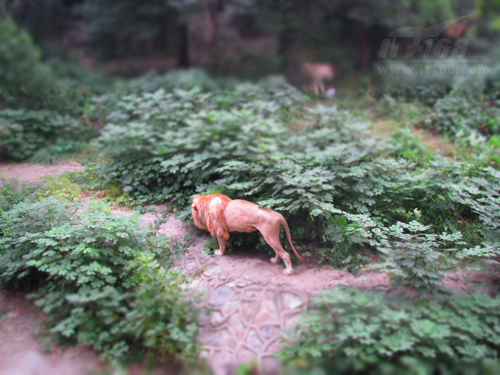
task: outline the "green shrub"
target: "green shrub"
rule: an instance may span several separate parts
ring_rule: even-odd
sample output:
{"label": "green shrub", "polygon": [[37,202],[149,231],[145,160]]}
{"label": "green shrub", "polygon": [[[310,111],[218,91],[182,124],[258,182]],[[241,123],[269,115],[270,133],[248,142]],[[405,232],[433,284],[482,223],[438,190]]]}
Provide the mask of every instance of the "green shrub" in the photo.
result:
{"label": "green shrub", "polygon": [[5,179],[0,174],[0,213],[5,211],[9,211],[12,207],[18,203],[22,202],[28,196],[32,193],[34,189],[29,185],[20,183],[16,178],[9,179]]}
{"label": "green shrub", "polygon": [[3,107],[18,109],[43,110],[55,111],[62,115],[78,116],[82,114],[88,101],[93,94],[102,93],[103,88],[108,87],[113,80],[89,72],[75,64],[71,65],[52,60],[48,63],[42,63],[41,58],[41,52],[33,43],[29,34],[21,30],[12,20],[5,18],[0,18],[0,99]]}
{"label": "green shrub", "polygon": [[58,139],[56,144],[50,145],[35,152],[31,159],[31,163],[52,164],[57,164],[70,157],[76,155],[76,153],[84,147],[83,142],[64,139]]}
{"label": "green shrub", "polygon": [[[349,258],[354,266],[361,246],[376,249],[367,238],[359,235],[354,222],[349,224],[349,215],[363,215],[381,228],[388,228],[398,222],[407,224],[416,219],[424,226],[431,226],[428,235],[454,234],[463,230],[463,244],[457,242],[457,249],[480,245],[484,239],[484,234],[476,231],[478,216],[472,209],[472,202],[494,193],[484,188],[495,186],[497,178],[491,170],[484,169],[482,163],[457,163],[439,157],[425,158],[426,152],[404,133],[390,144],[373,137],[370,126],[348,112],[321,106],[307,106],[307,99],[295,90],[278,84],[258,85],[240,84],[229,90],[211,93],[199,89],[164,91],[128,95],[106,107],[107,123],[97,143],[106,153],[109,161],[101,173],[103,186],[118,185],[141,203],[170,200],[183,206],[194,193],[223,192],[234,198],[246,198],[284,213],[291,227],[294,239],[307,244],[316,241],[315,248],[338,266],[344,267]],[[474,196],[464,200],[460,194],[464,191],[478,191]]]}
{"label": "green shrub", "polygon": [[[108,124],[97,142],[113,160],[105,171],[110,182],[119,181],[124,191],[133,193],[151,201],[175,198],[183,201],[199,182],[209,181],[221,173],[216,169],[227,161],[249,158],[257,159],[274,151],[276,141],[286,137],[289,129],[276,121],[275,116],[284,120],[292,117],[288,106],[293,103],[299,105],[294,91],[278,93],[251,86],[239,88],[221,95],[203,93],[195,89],[188,91],[178,89],[170,93],[160,90],[156,92],[124,97],[116,110],[108,115]],[[254,95],[265,94],[262,99],[255,100]],[[274,93],[274,101],[270,101]],[[249,103],[252,98],[255,103]]]}
{"label": "green shrub", "polygon": [[393,156],[398,157],[404,157],[409,160],[416,161],[422,159],[431,157],[431,153],[428,147],[418,140],[410,130],[406,129],[398,129],[393,133],[392,138],[394,146],[393,152]]}
{"label": "green shrub", "polygon": [[[109,206],[93,203],[86,206],[74,203],[64,203],[53,198],[34,203],[21,203],[3,214],[0,223],[0,285],[34,290],[33,296],[36,304],[42,308],[51,324],[51,331],[66,340],[92,345],[95,349],[103,351],[106,356],[124,358],[138,352],[150,351],[154,354],[180,354],[192,355],[196,349],[194,343],[197,311],[186,293],[182,290],[179,275],[171,274],[161,268],[154,260],[160,254],[173,258],[174,252],[167,244],[164,236],[157,236],[151,229],[144,227],[138,229],[140,217],[137,213],[130,218],[111,213]],[[153,295],[162,296],[162,301],[147,299]]]}
{"label": "green shrub", "polygon": [[169,355],[180,352],[184,355],[194,359],[198,353],[198,345],[195,340],[198,332],[198,325],[199,311],[192,302],[199,302],[195,291],[180,292],[179,285],[185,282],[185,276],[168,271],[156,261],[152,255],[142,255],[130,266],[136,268],[133,279],[140,287],[136,290],[132,307],[126,318],[127,323],[126,330],[147,349],[151,351],[157,356]]}
{"label": "green shrub", "polygon": [[488,144],[492,147],[496,148],[500,148],[500,135],[497,135],[493,136],[489,139]]}
{"label": "green shrub", "polygon": [[278,356],[287,363],[299,363],[320,364],[338,374],[362,373],[367,374],[393,374],[478,373],[472,371],[480,369],[487,370],[492,364],[499,368],[497,357],[500,353],[500,327],[497,323],[500,316],[500,301],[485,294],[470,295],[463,293],[431,300],[410,301],[387,297],[383,294],[342,286],[321,293],[321,297],[312,300],[309,309],[303,312],[288,346]]}
{"label": "green shrub", "polygon": [[457,250],[454,246],[465,244],[461,240],[462,236],[459,231],[452,234],[444,233],[439,235],[426,233],[431,226],[424,226],[415,220],[407,224],[399,222],[388,228],[383,227],[371,230],[374,235],[371,245],[376,247],[384,256],[383,263],[370,267],[389,273],[397,286],[403,283],[412,287],[421,292],[432,292],[441,288],[443,276],[450,270],[456,270],[457,261],[450,255]]}
{"label": "green shrub", "polygon": [[452,93],[436,101],[434,107],[434,111],[426,122],[426,126],[430,127],[452,138],[461,139],[470,139],[470,143],[474,144],[474,134],[478,134],[491,135],[500,134],[500,114],[497,101],[488,99],[482,92],[468,93],[460,93]]}
{"label": "green shrub", "polygon": [[49,178],[39,187],[37,192],[34,195],[34,200],[40,200],[52,197],[62,201],[74,201],[79,199],[82,192],[81,187],[77,184],[71,181],[69,176],[66,174],[62,174],[64,175]]}
{"label": "green shrub", "polygon": [[[39,111],[6,109],[0,111],[0,160],[24,160],[34,156],[38,157],[38,161],[57,161],[57,157],[69,152],[73,152],[77,150],[77,146],[82,139],[89,138],[93,132],[90,128],[83,126],[81,122],[74,118],[69,116],[64,116],[54,112],[43,110]],[[50,156],[43,158],[42,151]],[[51,155],[55,155],[56,160],[53,159]]]}
{"label": "green shrub", "polygon": [[384,87],[379,95],[382,94],[389,95],[393,97],[409,101],[417,99],[426,105],[431,105],[451,91],[450,88],[447,84],[438,82],[429,84],[418,83],[410,84],[406,84],[399,82],[398,84]]}
{"label": "green shrub", "polygon": [[41,63],[41,53],[34,45],[29,35],[25,32],[20,30],[13,20],[5,18],[0,18],[0,93],[7,88],[34,85],[38,85],[42,86],[51,83],[54,78],[50,69]]}

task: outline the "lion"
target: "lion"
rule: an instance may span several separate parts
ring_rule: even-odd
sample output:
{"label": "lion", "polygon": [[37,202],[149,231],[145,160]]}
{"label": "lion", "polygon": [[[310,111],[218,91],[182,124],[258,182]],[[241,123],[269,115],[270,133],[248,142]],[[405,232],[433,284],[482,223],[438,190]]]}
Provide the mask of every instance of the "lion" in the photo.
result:
{"label": "lion", "polygon": [[336,75],[336,69],[334,65],[327,63],[323,63],[305,62],[302,66],[302,76],[306,87],[312,91],[317,95],[325,93],[325,85],[326,81],[333,80]]}
{"label": "lion", "polygon": [[266,242],[274,249],[276,256],[270,260],[274,264],[278,264],[282,258],[285,263],[286,267],[283,271],[284,274],[289,275],[293,274],[293,269],[290,256],[283,248],[281,244],[279,234],[282,225],[285,230],[289,244],[302,263],[306,260],[298,254],[292,242],[288,224],[282,215],[275,211],[260,206],[251,202],[243,200],[232,200],[228,197],[222,194],[207,195],[197,196],[193,198],[192,209],[192,215],[194,222],[198,228],[208,230],[212,236],[216,235],[218,240],[220,249],[214,253],[218,256],[223,256],[225,252],[225,248],[229,238],[229,232],[239,232],[248,233],[258,230],[263,236]]}

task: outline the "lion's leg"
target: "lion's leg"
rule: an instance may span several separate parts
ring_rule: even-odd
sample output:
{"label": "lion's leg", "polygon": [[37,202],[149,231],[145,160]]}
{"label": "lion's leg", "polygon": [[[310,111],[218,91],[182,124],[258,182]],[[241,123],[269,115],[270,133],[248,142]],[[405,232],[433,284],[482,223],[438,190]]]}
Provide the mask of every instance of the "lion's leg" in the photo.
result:
{"label": "lion's leg", "polygon": [[271,259],[271,263],[277,264],[281,258],[285,262],[286,268],[283,273],[290,276],[293,272],[292,264],[290,256],[283,248],[280,242],[279,237],[279,231],[273,235],[268,233],[264,234],[263,235],[266,241],[274,250],[276,254],[276,257]]}
{"label": "lion's leg", "polygon": [[225,248],[226,244],[227,241],[222,237],[221,236],[217,236],[217,237],[219,244],[220,249],[216,251],[215,250],[215,255],[219,256],[223,256],[225,252]]}
{"label": "lion's leg", "polygon": [[275,257],[270,259],[271,263],[276,264],[277,264],[281,261],[281,257],[276,253],[276,250],[275,252],[276,256]]}

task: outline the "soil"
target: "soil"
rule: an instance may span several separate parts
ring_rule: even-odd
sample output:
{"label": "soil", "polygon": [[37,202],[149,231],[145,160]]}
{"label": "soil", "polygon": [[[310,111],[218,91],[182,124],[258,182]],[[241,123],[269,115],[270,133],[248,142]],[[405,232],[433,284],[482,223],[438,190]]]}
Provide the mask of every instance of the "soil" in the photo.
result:
{"label": "soil", "polygon": [[27,163],[11,164],[0,162],[0,186],[3,186],[2,179],[6,179],[17,178],[18,181],[22,183],[35,183],[44,177],[58,174],[70,171],[74,171],[83,168],[82,164],[73,161],[63,163],[54,165],[46,164],[31,164]]}
{"label": "soil", "polygon": [[448,141],[441,135],[437,131],[414,127],[413,132],[417,138],[419,138],[425,146],[432,150],[436,151],[446,157],[451,158],[457,153],[457,148],[452,142]]}
{"label": "soil", "polygon": [[[217,257],[211,253],[210,257],[221,267],[226,278],[239,280],[245,279],[263,282],[269,285],[288,287],[305,292],[311,292],[343,284],[350,285],[365,289],[371,289],[390,290],[390,285],[389,275],[385,273],[361,271],[356,277],[345,269],[339,270],[327,265],[318,267],[316,261],[306,259],[306,263],[302,264],[294,261],[294,272],[292,276],[283,275],[284,263],[275,265],[270,262],[271,256],[246,250],[235,252],[227,252],[223,257]],[[190,232],[195,227],[190,224],[185,225],[172,214],[167,217],[166,223],[161,225],[158,233],[164,233],[169,238],[180,240]],[[208,233],[195,229],[194,245],[190,247],[189,252],[199,252],[203,253],[204,245],[203,241],[211,237]],[[142,215],[143,225],[152,225],[157,215],[152,213]],[[120,214],[130,216],[133,212],[122,210],[114,210]],[[166,209],[166,206],[157,206],[158,210]],[[372,262],[377,261],[374,256]]]}
{"label": "soil", "polygon": [[96,353],[88,348],[79,345],[68,347],[52,344],[43,329],[44,314],[34,306],[32,302],[28,300],[21,294],[0,291],[0,374],[5,375],[42,375],[49,374],[53,375],[84,374],[91,370],[97,370],[103,368]]}

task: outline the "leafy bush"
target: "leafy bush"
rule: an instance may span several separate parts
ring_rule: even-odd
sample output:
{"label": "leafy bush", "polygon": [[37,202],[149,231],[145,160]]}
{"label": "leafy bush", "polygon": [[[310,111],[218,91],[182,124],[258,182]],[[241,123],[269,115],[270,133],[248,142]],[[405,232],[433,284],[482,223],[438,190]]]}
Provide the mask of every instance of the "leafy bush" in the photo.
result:
{"label": "leafy bush", "polygon": [[[101,179],[106,186],[117,185],[141,202],[171,200],[184,205],[194,193],[223,192],[235,198],[246,198],[284,213],[291,227],[294,239],[306,243],[317,241],[314,248],[342,268],[349,258],[355,266],[357,249],[361,246],[376,250],[377,246],[370,244],[371,237],[360,235],[358,219],[362,216],[384,232],[397,222],[407,224],[415,219],[428,228],[429,250],[437,250],[433,239],[445,232],[457,239],[454,246],[460,250],[481,244],[486,234],[476,231],[478,216],[472,208],[474,202],[491,194],[498,178],[491,169],[484,169],[481,163],[464,164],[437,157],[424,159],[425,151],[420,149],[403,134],[404,145],[386,143],[373,137],[370,126],[348,112],[321,106],[307,106],[307,99],[295,90],[275,82],[261,85],[241,84],[230,90],[211,93],[199,89],[164,91],[129,95],[107,104],[107,99],[95,103],[97,111],[106,115],[107,122],[97,143],[109,158]],[[414,243],[424,253],[420,236],[406,238],[409,244]],[[462,191],[476,191],[474,196],[462,199]],[[437,287],[441,281],[439,276],[431,283]],[[397,245],[398,239],[392,236],[390,242]],[[413,161],[401,158],[401,153]],[[458,239],[463,229],[463,241]],[[441,255],[433,252],[432,257]]]}
{"label": "leafy bush", "polygon": [[401,82],[397,85],[384,88],[381,93],[395,97],[404,99],[408,101],[416,99],[427,105],[431,105],[441,98],[451,91],[447,84],[442,83],[422,84],[424,83],[406,85]]}
{"label": "leafy bush", "polygon": [[[72,117],[45,110],[38,111],[5,109],[0,111],[0,160],[24,160],[33,156],[37,155],[39,162],[42,156],[40,153],[44,147],[46,148],[44,152],[55,157],[60,156],[75,149],[74,147],[81,140],[89,137],[93,131],[90,128],[83,126],[81,122]],[[52,157],[45,157],[44,161],[53,161]]]}
{"label": "leafy bush", "polygon": [[[74,116],[81,115],[89,98],[109,86],[112,80],[103,76],[89,72],[75,64],[63,63],[59,60],[52,60],[47,63],[41,61],[41,52],[34,44],[29,34],[19,29],[15,22],[7,18],[0,18],[0,100],[5,107],[35,110],[48,110],[57,112],[62,115],[69,115]],[[24,6],[31,9],[27,14],[33,14],[32,7],[37,5],[33,4]],[[48,6],[53,6],[55,1],[47,1]]]}
{"label": "leafy bush", "polygon": [[12,20],[4,18],[0,18],[0,92],[7,88],[24,86],[29,85],[44,85],[49,83],[53,80],[52,72],[46,66],[41,63],[41,53],[34,45],[29,35],[25,32],[20,30]]}
{"label": "leafy bush", "polygon": [[[133,344],[144,351],[150,348],[153,354],[193,354],[196,348],[193,342],[197,312],[187,294],[182,291],[179,275],[171,274],[161,268],[154,260],[158,255],[170,251],[169,257],[173,257],[173,250],[167,247],[165,236],[156,236],[152,230],[146,227],[138,229],[140,216],[136,214],[129,218],[113,214],[108,206],[92,203],[88,206],[74,203],[64,203],[52,198],[33,203],[22,203],[1,215],[0,228],[0,285],[34,290],[33,298],[38,306],[42,307],[52,325],[52,331],[62,338],[90,345],[112,357],[124,358],[138,349]],[[147,299],[153,295],[162,296],[161,301]]]}
{"label": "leafy bush", "polygon": [[5,179],[0,174],[0,213],[5,211],[9,211],[12,207],[18,203],[22,202],[28,196],[33,192],[33,188],[29,185],[20,183],[17,179]]}
{"label": "leafy bush", "polygon": [[198,346],[195,340],[198,332],[198,319],[199,311],[192,302],[198,302],[195,291],[180,292],[179,285],[185,281],[185,277],[177,273],[168,271],[151,255],[143,255],[131,266],[137,268],[133,280],[141,286],[135,291],[135,299],[132,305],[132,310],[128,313],[126,331],[132,334],[135,339],[141,342],[144,347],[152,351],[156,355],[170,355],[174,353],[182,352],[185,356],[195,357],[198,351]]}
{"label": "leafy bush", "polygon": [[486,370],[493,364],[499,365],[496,359],[500,353],[500,327],[496,323],[500,317],[500,301],[483,294],[470,295],[463,293],[443,298],[430,300],[410,301],[387,297],[383,294],[343,286],[322,292],[321,297],[312,300],[308,311],[303,312],[298,323],[299,335],[294,333],[289,346],[281,351],[280,358],[287,362],[320,364],[338,374],[362,373],[367,374],[413,374],[462,373],[476,369]]}
{"label": "leafy bush", "polygon": [[[284,106],[288,103],[295,103],[296,92],[292,91],[281,93],[264,90],[259,87],[245,86],[223,95],[204,93],[195,89],[188,91],[178,89],[170,93],[160,90],[156,92],[124,97],[117,109],[108,116],[109,123],[105,128],[98,142],[116,162],[110,164],[107,171],[109,182],[120,181],[124,190],[143,196],[146,200],[158,200],[174,198],[181,200],[186,198],[198,182],[207,181],[221,173],[215,169],[226,161],[248,157],[256,159],[273,151],[275,139],[285,137],[288,129],[273,119],[274,115],[286,119],[292,115]],[[258,94],[262,94],[258,101],[253,97]],[[266,100],[270,100],[274,93],[275,103]],[[247,103],[250,99],[254,99],[254,103]],[[251,133],[251,143],[247,142]],[[276,102],[282,100],[283,104]]]}
{"label": "leafy bush", "polygon": [[[476,213],[481,224],[482,233],[485,240],[484,245],[498,251],[500,248],[500,193],[495,185],[490,184],[483,174],[482,178],[477,180],[478,185],[481,185],[481,189],[475,186],[462,192],[457,200],[467,205]],[[483,169],[490,177],[496,179],[500,178],[500,172],[492,167]]]}
{"label": "leafy bush", "polygon": [[403,281],[421,292],[430,292],[441,289],[442,278],[447,270],[453,269],[457,262],[449,255],[457,249],[451,246],[463,244],[461,233],[457,232],[453,234],[444,233],[440,235],[424,233],[429,230],[431,226],[424,226],[415,220],[407,224],[399,222],[388,228],[383,228],[373,230],[375,237],[370,244],[385,255],[383,262],[373,267],[393,275],[397,285]]}
{"label": "leafy bush", "polygon": [[431,157],[431,153],[429,149],[412,134],[410,130],[406,129],[398,129],[393,133],[392,138],[394,146],[393,153],[394,157],[404,157],[409,160],[416,161],[420,159],[429,158]]}
{"label": "leafy bush", "polygon": [[33,195],[35,200],[40,200],[52,197],[62,201],[72,201],[77,200],[80,196],[82,192],[81,187],[77,184],[71,181],[69,176],[66,174],[62,174],[64,175],[49,178],[39,187],[37,192]]}
{"label": "leafy bush", "polygon": [[466,138],[471,136],[473,132],[488,135],[500,134],[500,125],[498,103],[487,99],[484,94],[460,94],[451,94],[438,100],[434,106],[434,112],[426,122],[427,125],[453,138]]}

